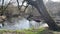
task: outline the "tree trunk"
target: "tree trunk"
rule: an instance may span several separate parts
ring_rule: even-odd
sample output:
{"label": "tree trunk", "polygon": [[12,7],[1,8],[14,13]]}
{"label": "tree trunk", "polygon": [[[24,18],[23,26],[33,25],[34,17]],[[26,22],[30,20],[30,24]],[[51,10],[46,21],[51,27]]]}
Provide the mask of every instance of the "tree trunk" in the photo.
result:
{"label": "tree trunk", "polygon": [[37,9],[41,15],[42,18],[43,16],[43,18],[46,22],[48,25],[50,29],[55,30],[59,30],[59,28],[55,22],[51,17],[47,11],[45,6],[44,5],[43,0],[38,0],[34,1],[32,0],[28,0],[28,4],[30,4],[34,6],[36,9],[37,7]]}

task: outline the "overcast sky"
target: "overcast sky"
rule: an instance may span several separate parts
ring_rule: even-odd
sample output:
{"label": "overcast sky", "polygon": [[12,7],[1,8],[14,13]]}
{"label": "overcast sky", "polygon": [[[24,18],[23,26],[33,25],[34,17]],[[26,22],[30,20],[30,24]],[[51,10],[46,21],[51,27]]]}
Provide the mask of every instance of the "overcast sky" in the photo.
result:
{"label": "overcast sky", "polygon": [[55,2],[60,2],[60,0],[51,0]]}
{"label": "overcast sky", "polygon": [[[16,0],[15,0],[10,1],[15,3],[14,4],[15,6],[17,4]],[[7,2],[8,4],[10,0],[4,0],[5,5]],[[19,4],[21,5],[23,0],[19,0]],[[3,3],[1,1],[3,0],[0,0],[0,5]]]}
{"label": "overcast sky", "polygon": [[[15,2],[14,5],[18,5],[17,4],[16,0],[12,0],[12,2]],[[56,2],[60,2],[60,0],[52,0],[50,1]],[[21,5],[23,0],[19,0],[19,4]],[[7,3],[11,0],[4,0],[5,2],[6,3]],[[44,0],[45,3],[49,1],[48,0]],[[3,0],[0,0],[1,2]],[[0,6],[1,4],[1,3],[0,1]],[[26,4],[25,2],[24,6]]]}

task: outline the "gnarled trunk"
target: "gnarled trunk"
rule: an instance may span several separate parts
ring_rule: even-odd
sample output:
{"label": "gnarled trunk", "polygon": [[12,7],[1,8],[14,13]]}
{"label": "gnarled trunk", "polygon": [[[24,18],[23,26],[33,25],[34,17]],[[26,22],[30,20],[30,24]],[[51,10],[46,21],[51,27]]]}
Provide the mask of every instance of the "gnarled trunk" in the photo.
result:
{"label": "gnarled trunk", "polygon": [[41,15],[41,18],[42,16],[44,20],[45,20],[48,25],[50,29],[55,30],[59,30],[59,28],[55,22],[51,17],[47,11],[45,6],[44,5],[43,0],[35,0],[37,1],[30,0],[26,0],[28,3],[29,4],[33,5],[36,9],[37,7],[37,9]]}

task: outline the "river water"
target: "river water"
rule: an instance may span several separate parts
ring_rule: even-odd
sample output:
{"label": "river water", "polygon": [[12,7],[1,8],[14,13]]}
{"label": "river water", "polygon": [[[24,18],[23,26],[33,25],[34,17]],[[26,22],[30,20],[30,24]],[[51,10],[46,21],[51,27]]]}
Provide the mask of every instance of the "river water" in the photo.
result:
{"label": "river water", "polygon": [[14,23],[8,23],[10,22],[6,21],[5,22],[4,28],[3,26],[2,29],[8,29],[17,30],[28,29],[33,27],[36,28],[43,27],[47,27],[49,26],[45,23],[41,23],[43,22],[38,23],[33,20],[30,21],[24,18],[20,19],[19,18],[16,18],[12,19],[12,21]]}

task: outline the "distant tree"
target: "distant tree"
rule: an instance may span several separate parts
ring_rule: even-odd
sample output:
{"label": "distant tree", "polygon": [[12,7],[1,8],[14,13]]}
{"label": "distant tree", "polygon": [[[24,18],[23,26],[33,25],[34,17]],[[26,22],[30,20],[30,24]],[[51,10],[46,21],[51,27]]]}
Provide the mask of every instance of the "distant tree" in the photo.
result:
{"label": "distant tree", "polygon": [[[7,8],[8,7],[8,5],[12,4],[10,3],[11,0],[9,1],[9,3],[6,4],[4,7],[4,2],[5,0],[0,1],[2,2],[2,5],[0,5],[1,8],[0,8],[0,15],[1,17],[4,16],[4,17],[9,15],[7,15],[8,13],[7,14],[4,14],[5,13],[5,10],[6,12],[8,11],[6,11]],[[0,21],[0,23],[2,23],[2,25],[4,26],[4,23],[3,23],[5,21],[5,19],[1,18],[2,21]],[[5,15],[5,16],[4,15]]]}

